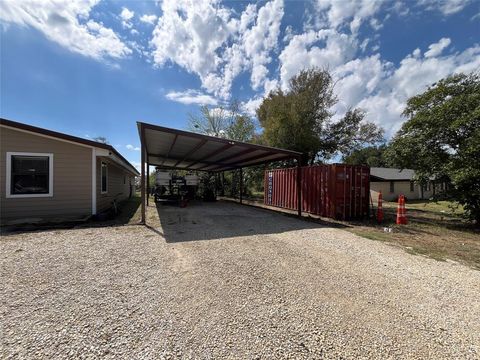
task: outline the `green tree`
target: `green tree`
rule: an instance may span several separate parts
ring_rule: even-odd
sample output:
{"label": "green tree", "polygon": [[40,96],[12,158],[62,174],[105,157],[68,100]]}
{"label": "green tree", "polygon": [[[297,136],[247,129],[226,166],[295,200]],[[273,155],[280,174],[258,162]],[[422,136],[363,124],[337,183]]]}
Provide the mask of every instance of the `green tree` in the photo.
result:
{"label": "green tree", "polygon": [[189,122],[188,126],[191,131],[213,136],[226,138],[241,141],[251,141],[255,134],[255,124],[252,118],[241,112],[240,106],[238,101],[234,101],[225,107],[223,106],[217,107],[201,106],[198,113],[193,114],[189,114]]}
{"label": "green tree", "polygon": [[387,167],[391,165],[387,159],[386,159],[384,154],[387,147],[385,144],[378,146],[368,146],[360,149],[356,149],[348,154],[345,154],[342,159],[344,163],[352,165],[363,165],[373,167]]}
{"label": "green tree", "polygon": [[480,225],[480,74],[473,73],[468,75],[464,74],[459,74],[448,77],[431,86],[422,94],[413,97],[408,100],[404,115],[408,119],[393,139],[386,154],[390,159],[404,168],[413,168],[421,181],[431,177],[438,178],[448,178],[451,182],[452,186],[448,193],[452,200],[456,200],[463,205],[471,219]]}
{"label": "green tree", "polygon": [[94,141],[105,144],[109,144],[109,143],[106,137],[100,136],[93,138],[93,142]]}
{"label": "green tree", "polygon": [[326,70],[314,68],[302,71],[290,80],[288,92],[278,89],[270,93],[263,101],[257,111],[257,116],[263,129],[263,139],[269,145],[298,151],[304,153],[303,164],[314,163],[316,159],[328,159],[338,153],[346,153],[366,145],[377,143],[383,139],[383,130],[372,123],[364,121],[365,113],[359,109],[349,109],[344,117],[335,122],[333,118],[334,114],[331,110],[338,100],[334,92],[334,84],[331,74]]}
{"label": "green tree", "polygon": [[[190,114],[189,125],[189,130],[200,133],[245,142],[252,142],[258,140],[255,131],[255,123],[252,118],[242,112],[238,101],[234,101],[226,107],[214,107],[202,106],[197,114]],[[222,172],[220,180],[215,173],[203,172],[199,174],[202,184],[208,184],[208,190],[214,190],[215,186],[219,186],[221,195],[229,194],[231,196],[238,196],[240,179],[238,171],[233,171],[227,174]],[[252,169],[245,169],[246,179],[254,170]]]}

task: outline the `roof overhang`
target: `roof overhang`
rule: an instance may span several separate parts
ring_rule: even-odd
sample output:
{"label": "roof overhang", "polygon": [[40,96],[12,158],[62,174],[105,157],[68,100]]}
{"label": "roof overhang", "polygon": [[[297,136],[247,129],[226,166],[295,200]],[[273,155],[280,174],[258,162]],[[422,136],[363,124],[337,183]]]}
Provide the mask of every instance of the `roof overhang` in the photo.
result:
{"label": "roof overhang", "polygon": [[200,171],[209,171],[218,172],[267,163],[301,156],[301,153],[293,151],[237,141],[205,135],[141,122],[137,122],[138,129],[146,161],[148,164],[160,167]]}
{"label": "roof overhang", "polygon": [[140,175],[137,169],[127,160],[111,145],[85,139],[54,131],[6,119],[0,117],[0,126],[13,129],[19,131],[35,134],[44,137],[67,142],[96,149],[98,156],[109,156],[121,165],[128,171],[136,176]]}

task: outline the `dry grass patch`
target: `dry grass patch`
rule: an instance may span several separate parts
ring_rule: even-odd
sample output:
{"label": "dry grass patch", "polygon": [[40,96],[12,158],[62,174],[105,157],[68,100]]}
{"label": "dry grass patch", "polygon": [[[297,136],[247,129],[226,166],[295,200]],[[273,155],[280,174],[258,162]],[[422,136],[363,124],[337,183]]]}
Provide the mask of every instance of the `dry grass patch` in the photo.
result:
{"label": "dry grass patch", "polygon": [[[385,214],[385,222],[380,225],[373,220],[367,223],[352,223],[353,227],[346,229],[360,236],[371,239],[390,243],[403,247],[408,253],[424,255],[439,260],[454,260],[480,270],[480,232],[472,225],[462,220],[463,208],[453,203],[445,201],[438,202],[428,201],[412,201],[406,205],[409,225],[395,225],[395,219],[396,203],[384,202]],[[385,232],[384,227],[391,228],[393,232]]]}

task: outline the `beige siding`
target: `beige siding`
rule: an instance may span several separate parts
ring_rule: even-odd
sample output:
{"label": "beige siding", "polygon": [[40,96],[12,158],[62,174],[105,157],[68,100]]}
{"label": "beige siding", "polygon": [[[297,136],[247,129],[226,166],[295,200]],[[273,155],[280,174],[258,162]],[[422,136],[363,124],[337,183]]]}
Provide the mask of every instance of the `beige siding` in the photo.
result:
{"label": "beige siding", "polygon": [[431,182],[424,186],[423,193],[423,197],[424,199],[428,199],[447,191],[447,185],[444,183],[435,183],[431,181]]}
{"label": "beige siding", "polygon": [[[92,210],[91,171],[92,149],[90,148],[8,128],[0,127],[0,217],[2,221],[17,220],[32,218],[48,219],[53,217],[72,216],[83,216],[90,215]],[[37,152],[53,154],[53,197],[24,198],[6,198],[6,152]]]}
{"label": "beige siding", "polygon": [[395,200],[398,196],[402,194],[408,199],[412,200],[419,199],[419,186],[416,184],[414,184],[414,190],[412,193],[410,190],[410,181],[394,181],[394,191],[392,194],[390,191],[390,181],[384,181],[382,182],[370,182],[370,191],[372,199],[376,206],[378,199],[378,194],[381,190],[383,200],[390,201]]}
{"label": "beige siding", "polygon": [[[134,186],[134,181],[133,176],[115,163],[107,158],[99,157],[97,161],[97,213],[99,213],[110,208],[114,199],[116,199],[117,203],[128,198],[130,194],[130,183]],[[101,194],[101,162],[107,163],[107,181],[108,185],[106,194]]]}

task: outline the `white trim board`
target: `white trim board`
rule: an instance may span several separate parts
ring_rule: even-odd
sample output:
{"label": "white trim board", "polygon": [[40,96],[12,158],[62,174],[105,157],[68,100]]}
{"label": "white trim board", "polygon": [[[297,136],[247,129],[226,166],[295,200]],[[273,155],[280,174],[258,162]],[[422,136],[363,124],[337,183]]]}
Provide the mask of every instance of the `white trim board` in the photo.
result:
{"label": "white trim board", "polygon": [[[54,174],[53,163],[53,153],[44,153],[22,152],[6,152],[6,194],[5,192],[6,198],[32,198],[49,197],[53,197],[53,178]],[[16,155],[21,156],[41,156],[49,158],[49,192],[45,194],[11,194],[11,157]]]}

